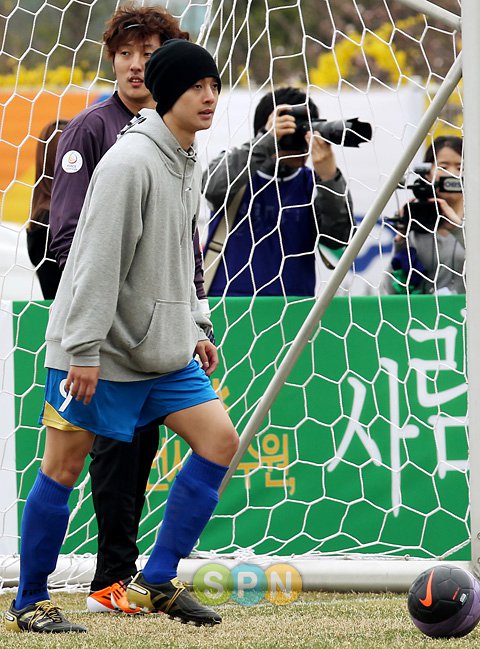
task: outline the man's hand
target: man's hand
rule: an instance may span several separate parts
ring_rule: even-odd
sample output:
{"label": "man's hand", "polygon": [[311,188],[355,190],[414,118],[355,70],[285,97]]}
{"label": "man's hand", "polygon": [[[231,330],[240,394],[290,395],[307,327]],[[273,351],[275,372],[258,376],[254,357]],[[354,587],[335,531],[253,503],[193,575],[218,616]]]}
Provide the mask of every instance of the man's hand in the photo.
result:
{"label": "man's hand", "polygon": [[93,367],[73,366],[70,367],[66,381],[65,388],[68,393],[78,401],[83,401],[85,405],[88,405],[91,401],[96,389],[100,373],[100,367]]}
{"label": "man's hand", "polygon": [[218,355],[216,347],[208,340],[200,340],[195,348],[195,352],[199,357],[203,368],[207,376],[209,376],[215,371],[218,366]]}
{"label": "man's hand", "polygon": [[273,128],[273,132],[277,140],[281,139],[284,135],[292,135],[296,129],[296,121],[294,115],[280,114],[292,109],[291,105],[284,104],[279,106],[270,114],[265,127],[267,131],[271,131]]}
{"label": "man's hand", "polygon": [[306,133],[305,138],[309,146],[311,145],[311,153],[312,163],[315,171],[322,181],[326,181],[335,177],[337,172],[337,168],[335,156],[330,143],[327,142],[323,139],[318,131],[314,131],[314,133],[308,132]]}

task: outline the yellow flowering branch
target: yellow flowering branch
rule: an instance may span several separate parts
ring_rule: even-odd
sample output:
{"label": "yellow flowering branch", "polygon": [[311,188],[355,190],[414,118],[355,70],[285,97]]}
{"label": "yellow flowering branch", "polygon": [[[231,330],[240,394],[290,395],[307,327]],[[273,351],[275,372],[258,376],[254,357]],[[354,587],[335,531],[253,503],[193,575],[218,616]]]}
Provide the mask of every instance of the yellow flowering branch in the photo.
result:
{"label": "yellow flowering branch", "polygon": [[[408,53],[399,49],[392,43],[393,26],[390,22],[384,24],[375,32],[365,31],[362,35],[354,31],[335,43],[332,50],[319,56],[316,67],[310,70],[310,79],[313,84],[324,88],[338,85],[340,80],[349,81],[358,68],[360,59],[366,59],[366,63],[370,68],[372,63],[387,77],[389,83],[397,84],[404,82],[405,78],[413,73],[412,69],[408,64]],[[396,31],[404,31],[408,33],[409,29],[421,23],[424,19],[419,15],[397,22]]]}

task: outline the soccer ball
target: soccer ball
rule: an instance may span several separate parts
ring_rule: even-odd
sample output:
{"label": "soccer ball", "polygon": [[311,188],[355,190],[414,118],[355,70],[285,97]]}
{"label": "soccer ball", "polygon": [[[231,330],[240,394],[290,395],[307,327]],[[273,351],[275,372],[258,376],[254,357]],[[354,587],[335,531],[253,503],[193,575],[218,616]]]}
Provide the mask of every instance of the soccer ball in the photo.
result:
{"label": "soccer ball", "polygon": [[411,586],[408,595],[408,609],[413,622],[425,635],[435,638],[463,637],[475,628],[480,619],[480,585],[476,578],[469,572],[458,567],[446,565],[437,565],[420,574]]}

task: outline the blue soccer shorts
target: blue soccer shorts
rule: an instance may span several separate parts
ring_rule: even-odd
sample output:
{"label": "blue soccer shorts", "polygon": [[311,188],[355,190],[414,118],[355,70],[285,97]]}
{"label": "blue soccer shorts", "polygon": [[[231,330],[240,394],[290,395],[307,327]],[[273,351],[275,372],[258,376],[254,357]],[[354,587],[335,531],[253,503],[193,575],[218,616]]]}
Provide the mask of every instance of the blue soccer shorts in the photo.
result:
{"label": "blue soccer shorts", "polygon": [[87,405],[75,399],[66,392],[65,387],[67,372],[48,368],[45,390],[45,403],[39,419],[39,423],[66,431],[86,430],[98,435],[129,442],[133,439],[135,429],[175,412],[213,400],[217,398],[209,379],[196,360],[192,360],[186,368],[155,378],[142,381],[122,382],[99,380],[92,401]]}

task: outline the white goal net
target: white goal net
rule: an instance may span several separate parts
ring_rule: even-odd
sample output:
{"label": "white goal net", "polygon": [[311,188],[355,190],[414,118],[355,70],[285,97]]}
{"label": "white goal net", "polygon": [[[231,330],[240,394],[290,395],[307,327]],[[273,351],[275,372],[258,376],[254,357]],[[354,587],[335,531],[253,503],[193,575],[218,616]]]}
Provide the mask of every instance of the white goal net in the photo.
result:
{"label": "white goal net", "polygon": [[[213,127],[198,138],[200,157],[206,173],[206,196],[222,166],[227,169],[225,193],[215,208],[205,198],[201,219],[202,242],[241,177],[246,188],[240,220],[228,224],[220,265],[226,281],[209,300],[221,364],[213,378],[214,386],[241,434],[316,301],[326,289],[347,241],[332,230],[326,238],[311,213],[319,193],[343,204],[353,225],[359,226],[408,144],[461,49],[461,35],[451,26],[461,9],[458,0],[443,0],[440,7],[453,13],[450,25],[394,0],[269,0],[248,3],[234,0],[166,0],[162,5],[182,20],[182,27],[215,55],[222,77],[222,91]],[[417,168],[432,137],[463,136],[462,97],[459,85],[430,130],[429,138],[414,157],[399,190],[389,199],[317,327],[239,463],[197,547],[197,556],[268,561],[268,557],[300,560],[366,558],[470,561],[469,498],[464,292],[434,290],[425,295],[409,290],[386,296],[383,286],[400,226],[395,214],[413,195],[408,187],[422,176]],[[0,200],[0,586],[14,584],[18,570],[19,524],[25,499],[38,469],[45,433],[38,423],[44,387],[44,335],[49,303],[44,301],[26,243],[35,177],[35,152],[42,127],[51,120],[70,119],[83,108],[110,95],[114,88],[110,64],[103,55],[100,38],[106,21],[118,4],[113,0],[0,1]],[[286,199],[281,186],[289,177],[277,162],[260,169],[252,166],[259,149],[253,143],[255,109],[264,95],[286,85],[301,88],[318,107],[323,121],[341,123],[339,144],[332,144],[336,163],[347,185],[340,190],[310,173],[309,195]],[[89,583],[96,552],[96,528],[87,467],[71,498],[71,518],[54,584]],[[149,555],[170,487],[188,449],[183,442],[163,428],[160,448],[152,468],[138,539],[141,555]],[[290,210],[294,218],[311,218],[311,241],[298,254],[281,235]],[[312,292],[290,292],[283,273],[289,264],[312,258]],[[254,273],[260,253],[268,265],[269,243],[274,238],[283,257],[274,274],[265,279]],[[356,147],[346,144],[352,117],[372,125],[372,135]],[[251,244],[246,266],[229,266],[226,249],[244,251],[246,237]],[[267,188],[272,199],[273,213],[259,212]],[[242,168],[229,167],[242,145],[245,156]],[[241,295],[240,278],[247,276],[251,294]],[[439,220],[428,230],[435,242]],[[255,219],[262,220],[257,238]]]}

